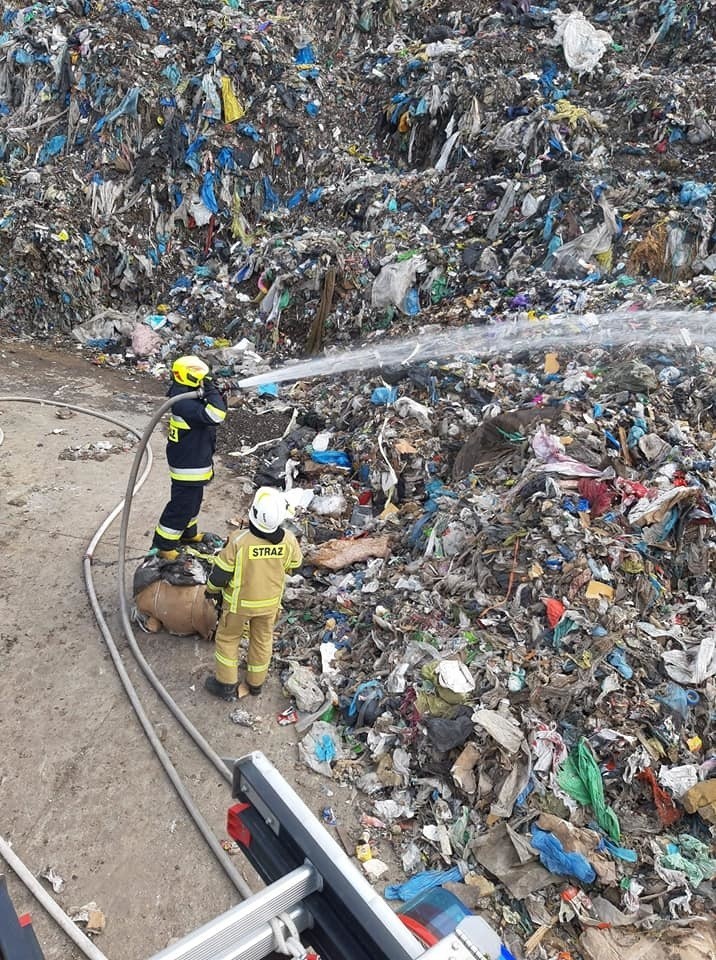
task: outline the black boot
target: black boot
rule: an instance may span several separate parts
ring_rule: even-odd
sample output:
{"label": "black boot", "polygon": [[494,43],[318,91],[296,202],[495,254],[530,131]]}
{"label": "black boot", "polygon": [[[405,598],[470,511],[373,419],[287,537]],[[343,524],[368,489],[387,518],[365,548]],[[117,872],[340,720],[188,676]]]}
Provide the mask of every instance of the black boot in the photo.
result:
{"label": "black boot", "polygon": [[262,685],[255,686],[248,683],[249,693],[253,696],[259,696],[262,690]]}
{"label": "black boot", "polygon": [[229,702],[236,700],[236,685],[220,683],[214,675],[210,675],[206,678],[204,686],[206,690],[213,695]]}

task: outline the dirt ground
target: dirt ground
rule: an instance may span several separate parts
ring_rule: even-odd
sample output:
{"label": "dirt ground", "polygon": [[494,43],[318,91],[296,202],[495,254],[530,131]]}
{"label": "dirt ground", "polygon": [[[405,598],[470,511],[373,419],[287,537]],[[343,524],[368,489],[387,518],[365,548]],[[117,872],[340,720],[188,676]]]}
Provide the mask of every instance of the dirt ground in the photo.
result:
{"label": "dirt ground", "polygon": [[[5,439],[0,449],[0,528],[5,555],[0,607],[0,832],[36,876],[51,866],[66,882],[56,901],[68,912],[94,900],[107,917],[107,927],[96,943],[111,959],[145,960],[176,938],[237,902],[235,891],[213,859],[166,778],[130,708],[87,602],[82,575],[82,555],[97,526],[123,495],[133,453],[120,452],[103,461],[58,459],[67,447],[105,439],[112,426],[82,415],[59,420],[53,400],[97,408],[142,428],[163,391],[163,384],[124,371],[94,368],[81,354],[20,342],[0,344],[4,376],[0,394],[47,398],[47,406],[0,402],[0,423]],[[201,685],[212,664],[212,646],[191,638],[139,634],[143,650],[172,695],[221,756],[237,756],[261,748],[317,814],[329,804],[346,830],[354,829],[360,812],[354,790],[324,779],[298,764],[295,729],[277,725],[275,715],[287,705],[274,672],[261,699],[247,704],[260,719],[256,732],[229,722],[231,707],[208,696]],[[231,791],[180,730],[146,683],[121,642],[128,669],[169,752],[208,822],[221,839]],[[155,469],[135,501],[130,524],[128,578],[150,545],[151,531],[168,493],[163,438],[154,434]],[[249,479],[217,462],[217,478],[208,490],[202,515],[204,527],[226,535],[229,519],[241,513],[251,490]],[[17,912],[30,911],[47,960],[78,960],[80,955],[10,872],[5,870]],[[116,639],[120,640],[115,582],[118,526],[115,522],[98,548],[93,567],[100,602]],[[258,880],[239,855],[234,862],[255,888]]]}

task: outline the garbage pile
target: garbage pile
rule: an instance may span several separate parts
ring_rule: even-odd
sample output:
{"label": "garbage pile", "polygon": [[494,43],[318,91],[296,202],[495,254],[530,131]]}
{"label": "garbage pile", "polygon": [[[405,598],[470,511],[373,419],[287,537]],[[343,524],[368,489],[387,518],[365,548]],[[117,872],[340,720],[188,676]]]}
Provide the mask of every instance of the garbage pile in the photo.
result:
{"label": "garbage pile", "polygon": [[221,346],[247,338],[261,351],[314,352],[327,342],[361,335],[407,316],[438,322],[453,310],[489,319],[526,308],[533,311],[598,309],[667,292],[672,304],[712,304],[716,263],[713,169],[716,150],[713,1],[610,4],[594,1],[574,10],[510,0],[465,5],[387,0],[342,4],[330,19],[319,2],[162,5],[161,9],[124,0],[100,6],[88,2],[4,9],[0,51],[0,322],[6,332],[43,336],[69,334],[113,364],[149,357],[147,368],[161,373],[165,358],[208,340]]}
{"label": "garbage pile", "polygon": [[[612,308],[675,306],[712,310],[716,298],[714,0],[535,5],[519,0],[459,5],[421,0],[356,0],[331,13],[318,1],[151,6],[123,0],[104,5],[68,0],[59,6],[8,7],[0,30],[0,331],[31,336],[72,336],[97,364],[129,365],[162,377],[173,356],[196,349],[228,387],[271,362],[363,338],[374,344],[430,324],[458,333],[467,324],[532,323],[537,334],[555,314],[598,318]],[[412,362],[410,353],[380,371],[238,392],[237,404],[273,425],[276,436],[237,446],[220,431],[225,461],[248,485],[274,484],[286,490],[307,562],[289,582],[276,652],[302,759],[315,773],[356,785],[363,832],[350,839],[363,870],[377,884],[388,874],[380,850],[394,849],[405,876],[385,894],[404,901],[435,883],[449,886],[491,921],[517,958],[660,958],[668,953],[704,960],[713,954],[716,802],[715,707],[716,354],[709,345],[635,330],[636,347],[608,330],[593,347],[585,324],[584,342],[533,353],[523,342],[486,363],[477,349],[445,362]],[[167,623],[156,589],[139,618],[148,630]]]}
{"label": "garbage pile", "polygon": [[299,758],[318,775],[354,784],[359,799],[355,825],[338,810],[328,812],[371,880],[386,883],[389,861],[397,857],[405,878],[386,887],[385,896],[407,900],[435,884],[444,884],[490,920],[516,957],[638,956],[676,944],[690,958],[710,957],[714,903],[716,812],[716,634],[714,564],[716,545],[716,419],[713,388],[716,352],[673,347],[666,353],[648,341],[641,352],[588,348],[485,362],[464,360],[403,366],[326,381],[301,381],[266,395],[244,394],[244,409],[284,417],[286,431],[250,455],[225,459],[244,482],[285,486],[306,564],[288,583],[276,654],[289,706],[279,722],[297,722]]}

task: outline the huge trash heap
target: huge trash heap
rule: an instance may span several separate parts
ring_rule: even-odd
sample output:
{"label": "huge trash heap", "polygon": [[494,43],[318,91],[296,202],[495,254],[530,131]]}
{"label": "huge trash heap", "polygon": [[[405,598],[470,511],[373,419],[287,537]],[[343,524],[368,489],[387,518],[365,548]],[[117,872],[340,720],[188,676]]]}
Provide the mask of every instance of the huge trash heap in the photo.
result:
{"label": "huge trash heap", "polygon": [[[409,341],[399,361],[337,377],[237,392],[239,405],[273,425],[274,442],[244,450],[228,419],[223,450],[245,484],[275,483],[290,492],[307,564],[289,583],[278,654],[301,721],[299,757],[320,776],[355,784],[360,821],[341,835],[382,890],[394,860],[402,866],[385,895],[403,901],[435,884],[446,885],[495,926],[516,957],[558,960],[707,960],[714,957],[716,789],[716,566],[716,361],[708,321],[716,299],[716,4],[711,0],[583,2],[376,0],[195,3],[68,0],[3,8],[0,30],[0,333],[74,341],[96,362],[163,376],[173,356],[194,350],[207,357],[227,385],[285,360],[366,342],[375,346],[439,329],[516,330],[513,350],[462,349],[459,356],[413,363]],[[659,323],[660,310],[683,310],[684,323]],[[687,319],[702,317],[697,339]]]}

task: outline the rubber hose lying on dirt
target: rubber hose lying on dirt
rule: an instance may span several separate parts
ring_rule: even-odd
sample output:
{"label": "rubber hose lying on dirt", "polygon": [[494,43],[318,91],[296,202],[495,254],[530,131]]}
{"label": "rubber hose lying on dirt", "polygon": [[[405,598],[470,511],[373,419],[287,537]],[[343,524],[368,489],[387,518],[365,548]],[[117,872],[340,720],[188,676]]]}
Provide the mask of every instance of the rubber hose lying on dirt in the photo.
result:
{"label": "rubber hose lying on dirt", "polygon": [[0,854],[25,886],[35,897],[48,913],[89,960],[107,960],[106,955],[99,950],[95,945],[76,925],[42,886],[36,878],[14,852],[6,841],[0,835]]}
{"label": "rubber hose lying on dirt", "polygon": [[[106,421],[138,437],[140,442],[130,475],[126,497],[107,516],[95,533],[85,552],[83,564],[86,589],[97,622],[129,700],[150,743],[182,803],[231,882],[242,898],[250,897],[252,890],[235,868],[196,806],[152,726],[122,660],[97,599],[92,573],[92,561],[97,545],[113,521],[123,511],[119,552],[120,609],[124,628],[131,649],[147,678],[181,725],[227,781],[231,781],[230,771],[175,703],[158,679],[140,651],[129,621],[129,605],[126,597],[124,569],[129,506],[134,495],[146,481],[151,470],[153,459],[148,443],[154,429],[161,417],[177,400],[195,397],[196,392],[169,399],[162,404],[151,418],[143,434],[124,422],[94,409],[42,398],[18,396],[0,396],[0,403],[13,402],[64,408]],[[15,855],[4,856],[9,849],[5,843],[0,852],[24,884],[67,933],[69,929],[57,918],[60,914],[95,951],[87,953],[82,943],[75,941],[84,954],[92,960],[107,960],[74,925],[45,890],[36,883],[32,885],[25,881],[33,875]],[[146,465],[138,478],[140,463],[146,452]]]}

